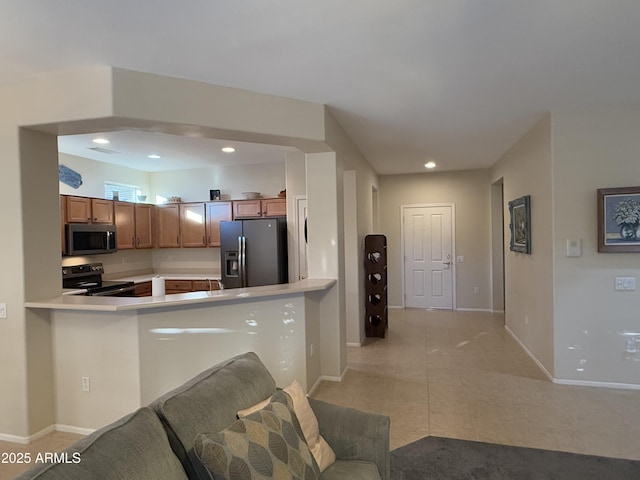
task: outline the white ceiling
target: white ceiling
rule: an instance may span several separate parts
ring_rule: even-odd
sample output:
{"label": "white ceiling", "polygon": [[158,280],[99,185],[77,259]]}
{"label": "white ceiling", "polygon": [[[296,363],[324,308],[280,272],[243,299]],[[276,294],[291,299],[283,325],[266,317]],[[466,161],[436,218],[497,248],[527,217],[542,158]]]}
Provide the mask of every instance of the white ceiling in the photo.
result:
{"label": "white ceiling", "polygon": [[[255,164],[277,162],[284,162],[286,152],[297,150],[292,147],[279,146],[213,139],[191,136],[184,136],[129,130],[102,133],[62,136],[58,136],[58,150],[64,153],[144,171],[152,172],[200,168],[215,165]],[[92,141],[97,138],[108,139],[110,144],[97,144]],[[232,153],[223,153],[221,148],[231,146],[237,150]],[[150,154],[159,155],[161,158],[149,158]]]}
{"label": "white ceiling", "polygon": [[191,0],[183,3],[172,0],[48,0],[0,0],[0,84],[54,70],[97,65],[106,65],[191,79],[328,104],[341,124],[380,174],[419,172],[430,158],[438,162],[438,170],[489,167],[549,109],[580,107],[593,104],[636,101],[640,96],[640,1],[634,0],[254,0]]}

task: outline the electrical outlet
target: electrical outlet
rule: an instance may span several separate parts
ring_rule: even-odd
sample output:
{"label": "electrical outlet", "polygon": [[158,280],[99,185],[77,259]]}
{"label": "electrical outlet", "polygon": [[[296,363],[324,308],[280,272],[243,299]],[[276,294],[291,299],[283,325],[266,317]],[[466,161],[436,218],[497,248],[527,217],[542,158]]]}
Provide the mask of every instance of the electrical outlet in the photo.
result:
{"label": "electrical outlet", "polygon": [[7,308],[6,303],[0,303],[0,318],[7,318]]}
{"label": "electrical outlet", "polygon": [[477,285],[474,289],[474,294],[479,294],[480,292],[479,286],[478,288]]}
{"label": "electrical outlet", "polygon": [[85,392],[90,392],[90,378],[88,377],[82,377],[82,391]]}
{"label": "electrical outlet", "polygon": [[464,256],[457,256],[456,261],[456,263],[464,263]]}

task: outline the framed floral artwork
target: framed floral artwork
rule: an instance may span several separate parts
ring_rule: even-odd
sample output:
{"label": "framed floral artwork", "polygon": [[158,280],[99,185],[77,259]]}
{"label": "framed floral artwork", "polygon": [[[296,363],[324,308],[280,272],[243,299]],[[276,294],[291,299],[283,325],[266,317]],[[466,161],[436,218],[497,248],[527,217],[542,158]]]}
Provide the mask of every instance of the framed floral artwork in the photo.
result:
{"label": "framed floral artwork", "polygon": [[530,196],[526,195],[509,202],[511,239],[510,244],[510,250],[516,252],[527,254],[531,254],[531,227]]}
{"label": "framed floral artwork", "polygon": [[618,188],[597,189],[597,212],[598,218],[597,222],[598,234],[598,252],[640,252],[640,187],[618,187]]}

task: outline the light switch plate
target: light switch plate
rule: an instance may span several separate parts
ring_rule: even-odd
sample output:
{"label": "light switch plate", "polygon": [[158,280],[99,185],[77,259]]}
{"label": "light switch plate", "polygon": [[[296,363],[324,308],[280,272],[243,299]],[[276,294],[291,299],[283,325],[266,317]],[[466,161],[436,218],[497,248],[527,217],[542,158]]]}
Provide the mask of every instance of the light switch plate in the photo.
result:
{"label": "light switch plate", "polygon": [[636,287],[636,277],[615,277],[615,291],[635,291]]}
{"label": "light switch plate", "polygon": [[0,303],[0,318],[7,318],[7,308],[6,303]]}
{"label": "light switch plate", "polygon": [[567,238],[566,241],[566,257],[577,257],[581,256],[581,239],[571,239]]}

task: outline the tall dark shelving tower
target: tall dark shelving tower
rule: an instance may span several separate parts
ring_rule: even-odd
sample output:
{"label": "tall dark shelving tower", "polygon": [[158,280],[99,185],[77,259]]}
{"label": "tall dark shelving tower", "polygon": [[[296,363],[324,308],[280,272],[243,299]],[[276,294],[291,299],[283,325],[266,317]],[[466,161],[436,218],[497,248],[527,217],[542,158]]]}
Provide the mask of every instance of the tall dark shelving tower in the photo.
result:
{"label": "tall dark shelving tower", "polygon": [[388,325],[387,300],[387,244],[385,235],[379,234],[374,234],[365,236],[365,332],[367,337],[379,337],[384,338]]}

